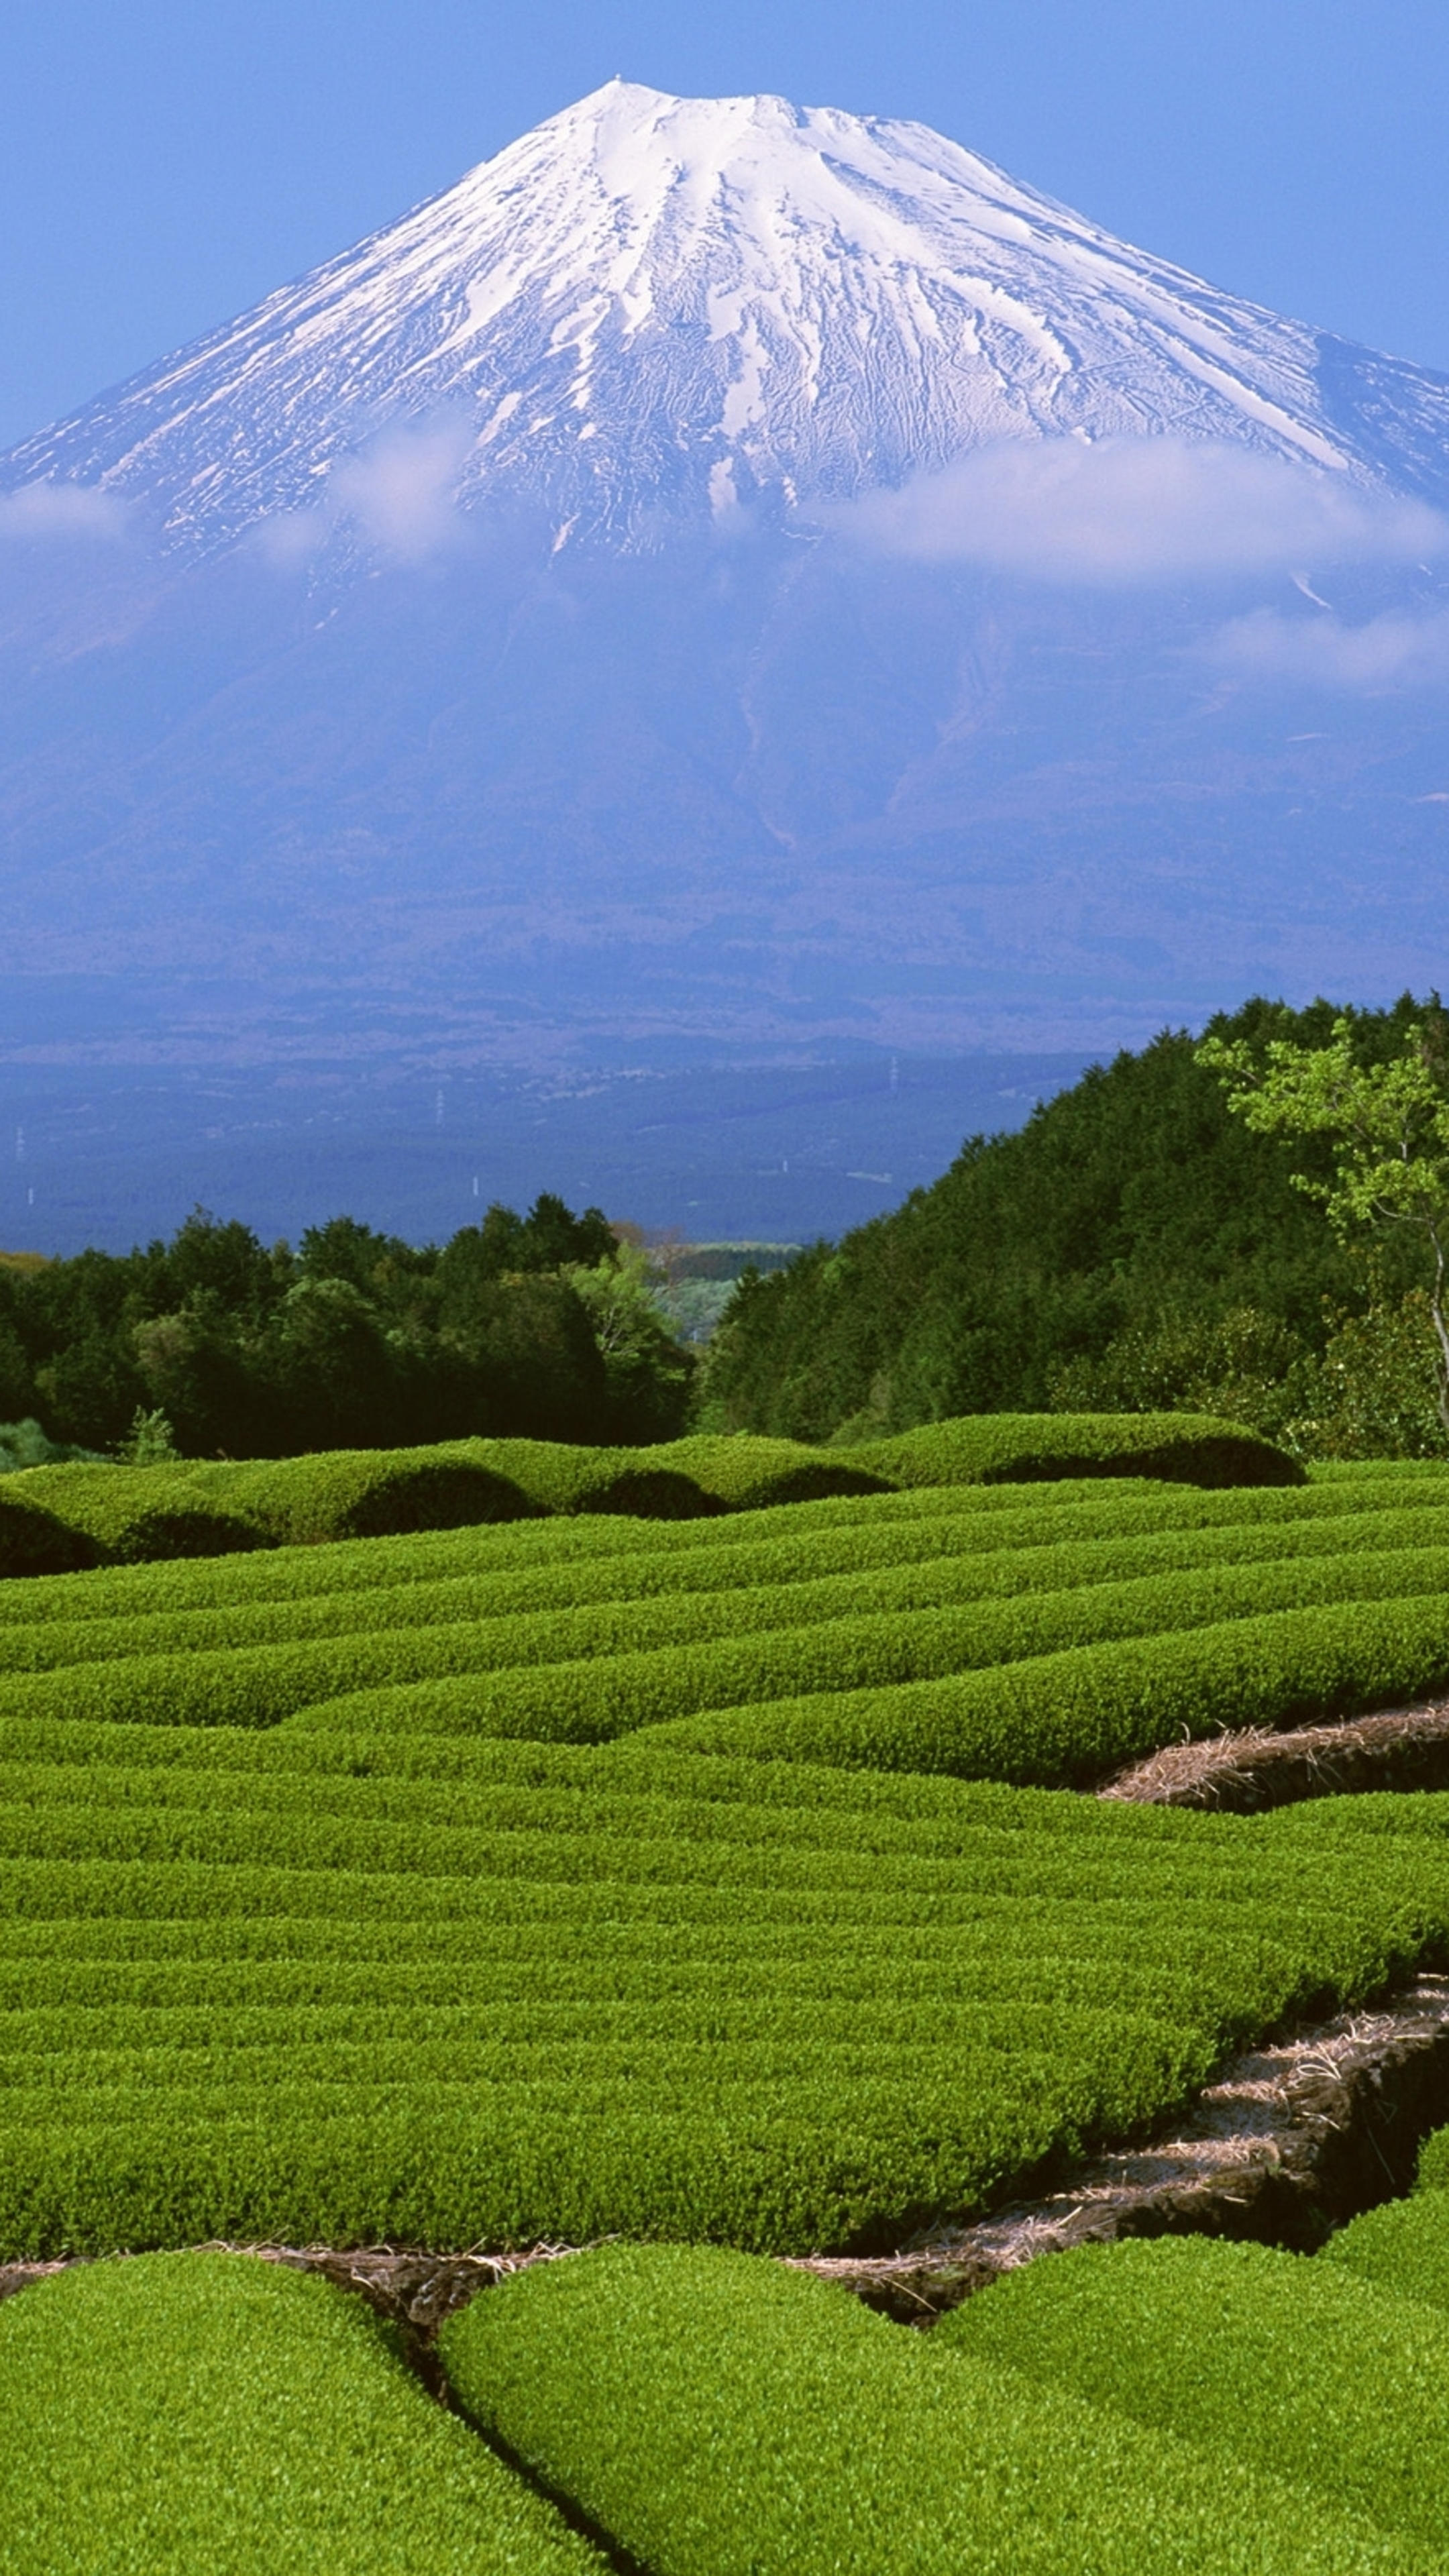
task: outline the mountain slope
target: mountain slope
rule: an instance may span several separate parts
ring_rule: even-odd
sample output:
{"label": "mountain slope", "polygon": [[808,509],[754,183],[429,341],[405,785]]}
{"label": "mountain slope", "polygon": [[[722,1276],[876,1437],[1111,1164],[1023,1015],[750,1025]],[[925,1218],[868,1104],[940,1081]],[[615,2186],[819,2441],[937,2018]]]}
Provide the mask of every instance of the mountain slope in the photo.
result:
{"label": "mountain slope", "polygon": [[[618,1049],[1100,1047],[1265,990],[1380,997],[1445,976],[1449,525],[1402,499],[1449,500],[1449,381],[1312,333],[1131,249],[926,129],[755,99],[684,101],[613,82],[368,241],[1,460],[0,635],[0,947],[12,976],[142,978],[155,997],[214,981],[213,1046],[227,1056],[280,1019],[352,1058],[548,1063],[617,1060]],[[1152,528],[1163,466],[1194,573],[1168,549],[1141,584],[1066,578],[1075,475],[1134,548]],[[865,525],[972,482],[973,523],[1026,529],[1037,555],[925,549]],[[1347,525],[1355,541],[1337,558],[1312,533]],[[1213,555],[1236,510],[1249,540]]]}
{"label": "mountain slope", "polygon": [[539,504],[556,524],[652,541],[661,504],[722,511],[761,492],[789,505],[891,484],[997,438],[1177,436],[1225,440],[1361,479],[1417,488],[1445,481],[1449,383],[1319,336],[1137,251],[922,126],[794,107],[775,97],[685,101],[617,81],[536,129],[448,191],[0,461],[0,487],[47,479],[96,484],[160,511],[173,544],[206,550],[267,515],[314,504],[336,463],[381,429],[444,418],[438,468],[464,499],[501,494]]}

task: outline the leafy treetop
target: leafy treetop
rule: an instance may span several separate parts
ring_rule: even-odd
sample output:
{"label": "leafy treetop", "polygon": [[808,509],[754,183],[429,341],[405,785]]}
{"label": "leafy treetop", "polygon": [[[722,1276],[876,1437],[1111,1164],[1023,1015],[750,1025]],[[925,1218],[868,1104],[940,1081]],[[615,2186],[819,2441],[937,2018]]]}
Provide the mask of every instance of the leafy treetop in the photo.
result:
{"label": "leafy treetop", "polygon": [[1351,1017],[1338,1015],[1327,1044],[1307,1047],[1280,1036],[1259,1049],[1246,1039],[1205,1038],[1196,1059],[1225,1083],[1229,1109],[1258,1133],[1294,1138],[1324,1137],[1333,1153],[1333,1171],[1327,1179],[1299,1171],[1292,1186],[1321,1203],[1336,1232],[1346,1240],[1367,1224],[1414,1230],[1425,1242],[1433,1265],[1429,1302],[1438,1348],[1438,1410],[1449,1432],[1449,1324],[1445,1313],[1446,1267],[1449,1263],[1449,1018],[1434,995],[1422,1017],[1404,1026],[1398,1051],[1386,1058],[1365,1061]]}

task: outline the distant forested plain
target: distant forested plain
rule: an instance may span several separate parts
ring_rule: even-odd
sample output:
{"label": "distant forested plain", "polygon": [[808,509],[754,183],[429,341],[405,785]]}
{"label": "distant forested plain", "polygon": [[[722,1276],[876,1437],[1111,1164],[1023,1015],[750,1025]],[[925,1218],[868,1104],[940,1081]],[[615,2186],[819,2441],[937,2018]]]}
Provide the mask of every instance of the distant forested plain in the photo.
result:
{"label": "distant forested plain", "polygon": [[[871,1224],[806,1247],[656,1238],[544,1192],[525,1216],[497,1204],[442,1245],[420,1247],[341,1215],[268,1247],[243,1221],[195,1211],[168,1242],[53,1261],[0,1259],[0,1424],[36,1426],[5,1453],[18,1466],[68,1447],[110,1456],[268,1457],[483,1437],[645,1445],[698,1429],[852,1445],[935,1421],[982,1413],[1194,1410],[1240,1421],[1304,1456],[1434,1456],[1447,1447],[1436,1404],[1424,1247],[1409,1230],[1377,1229],[1345,1242],[1303,1185],[1331,1174],[1329,1142],[1255,1133],[1185,1031],[1086,1071],[1013,1132],[969,1137],[944,1175]],[[1337,1012],[1254,1001],[1211,1024],[1218,1037],[1326,1045]],[[1428,1009],[1406,996],[1390,1008],[1347,1015],[1362,1060],[1388,1063]]]}

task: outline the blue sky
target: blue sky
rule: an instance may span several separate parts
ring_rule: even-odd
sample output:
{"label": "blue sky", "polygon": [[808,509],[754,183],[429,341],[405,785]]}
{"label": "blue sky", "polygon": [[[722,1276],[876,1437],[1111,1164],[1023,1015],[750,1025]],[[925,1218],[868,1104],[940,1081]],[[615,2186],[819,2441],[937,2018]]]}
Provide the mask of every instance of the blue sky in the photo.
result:
{"label": "blue sky", "polygon": [[11,0],[0,105],[0,445],[6,445],[393,216],[613,73],[686,93],[773,89],[800,101],[923,119],[1131,238],[1265,303],[1449,372],[1449,8],[1444,0],[891,0],[741,0],[716,11],[656,0],[227,0],[49,0],[45,11]]}

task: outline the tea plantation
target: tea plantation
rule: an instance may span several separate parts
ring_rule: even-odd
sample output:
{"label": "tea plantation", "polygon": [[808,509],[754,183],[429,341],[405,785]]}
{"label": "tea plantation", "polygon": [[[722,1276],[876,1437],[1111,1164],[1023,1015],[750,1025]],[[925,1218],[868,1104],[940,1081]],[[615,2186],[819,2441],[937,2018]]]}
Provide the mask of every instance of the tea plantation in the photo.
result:
{"label": "tea plantation", "polygon": [[[59,2270],[0,2302],[0,2562],[8,2570],[328,2567],[697,2570],[1420,2569],[1445,2563],[1448,2159],[1428,2148],[1420,2197],[1356,2222],[1314,2259],[1186,2241],[1051,2259],[985,2293],[923,2337],[768,2257],[882,2251],[967,2218],[1172,2114],[1233,2050],[1292,2020],[1367,2001],[1449,1949],[1449,1798],[1334,1801],[1245,1820],[1092,1797],[1119,1765],[1184,1735],[1358,1713],[1449,1691],[1449,1475],[1435,1468],[1300,1470],[1232,1426],[1174,1418],[993,1417],[835,1453],[736,1438],[606,1454],[514,1442],[266,1465],[28,1469],[0,1488],[0,1986],[0,2265],[129,2255]],[[374,2322],[339,2290],[207,2245],[576,2246],[628,2240],[518,2274],[446,2327],[442,2357],[466,2423],[441,2411]],[[1313,2373],[1283,2389],[1287,2352],[1312,2353]]]}

